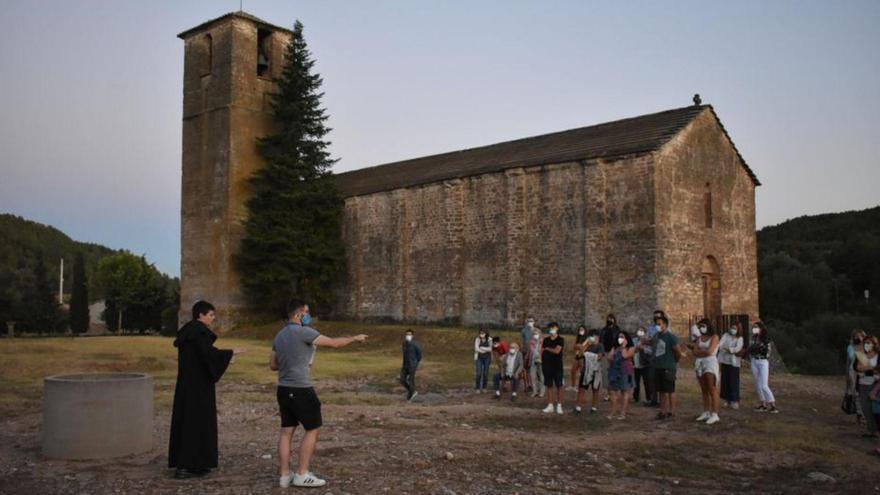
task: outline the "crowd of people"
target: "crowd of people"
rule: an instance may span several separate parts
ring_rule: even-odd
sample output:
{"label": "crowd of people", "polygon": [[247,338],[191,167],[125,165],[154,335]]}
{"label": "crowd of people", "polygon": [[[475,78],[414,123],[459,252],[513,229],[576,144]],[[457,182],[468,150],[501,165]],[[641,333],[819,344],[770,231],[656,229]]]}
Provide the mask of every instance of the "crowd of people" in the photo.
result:
{"label": "crowd of people", "polygon": [[[501,399],[505,385],[510,391],[510,399],[516,401],[519,391],[528,392],[534,397],[546,398],[545,413],[565,414],[564,403],[567,391],[574,393],[572,413],[579,414],[585,410],[589,394],[589,414],[599,413],[600,401],[610,402],[607,419],[626,420],[631,403],[642,403],[647,407],[659,407],[656,418],[660,420],[673,419],[676,408],[675,390],[679,360],[690,352],[694,358],[694,371],[701,390],[703,410],[694,420],[711,425],[720,422],[721,408],[740,409],[740,370],[744,358],[749,360],[758,398],[754,411],[775,414],[780,413],[769,385],[769,360],[772,344],[765,326],[760,322],[753,322],[748,346],[741,325],[733,322],[728,329],[716,329],[705,319],[692,326],[688,342],[681,343],[670,327],[668,318],[662,310],[656,310],[650,324],[630,332],[620,328],[614,314],[608,314],[604,328],[594,330],[580,325],[569,348],[557,322],[550,322],[542,328],[528,317],[522,330],[520,342],[509,343],[481,328],[474,341],[475,393],[486,393],[493,360],[496,370],[493,376],[494,398]],[[565,354],[571,354],[569,373],[565,373]]]}
{"label": "crowd of people", "polygon": [[[873,440],[880,440],[880,379],[880,362],[878,362],[878,351],[880,351],[880,342],[876,336],[869,336],[862,330],[857,330],[852,331],[851,339],[846,348],[846,388],[843,407],[844,412],[856,415],[858,425],[863,431],[863,436]],[[875,455],[880,455],[880,441],[870,452]]]}
{"label": "crowd of people", "polygon": [[[602,401],[611,402],[606,417],[610,420],[626,420],[631,402],[659,408],[655,418],[666,421],[675,417],[677,368],[681,358],[689,353],[694,357],[693,369],[701,391],[703,411],[694,420],[710,425],[720,422],[721,408],[740,409],[740,369],[745,358],[749,361],[758,400],[754,411],[772,414],[780,413],[769,383],[771,340],[762,322],[752,323],[748,341],[741,325],[733,322],[728,329],[716,329],[705,319],[692,326],[686,342],[680,343],[663,311],[656,310],[650,325],[640,326],[632,333],[620,328],[614,315],[608,314],[604,328],[592,330],[579,325],[569,348],[557,322],[550,322],[541,329],[532,318],[527,319],[519,341],[509,343],[481,328],[474,341],[475,392],[486,393],[491,370],[494,398],[500,400],[506,386],[514,402],[521,390],[546,401],[543,413],[566,414],[563,405],[567,392],[574,392],[573,414],[583,413],[590,395],[589,413],[597,414]],[[321,487],[327,482],[308,470],[322,422],[321,403],[311,382],[310,369],[317,346],[335,348],[366,341],[367,335],[331,338],[312,328],[308,303],[292,298],[287,307],[287,322],[274,339],[268,365],[278,373],[277,398],[280,420],[278,448],[279,486]],[[214,347],[216,336],[211,329],[216,313],[212,304],[201,300],[192,307],[192,320],[180,329],[174,343],[178,351],[178,372],[172,411],[168,464],[178,478],[200,477],[218,466],[215,386],[235,357],[245,349],[223,350]],[[878,364],[879,339],[856,330],[847,347],[847,388],[842,409],[857,417],[866,437],[880,439],[880,368]],[[423,355],[412,330],[407,330],[401,345],[402,363],[399,379],[409,401],[417,396],[415,376]],[[294,430],[301,425],[304,431],[295,470],[289,467]],[[572,356],[566,388],[565,354]],[[871,452],[880,456],[880,444]]]}

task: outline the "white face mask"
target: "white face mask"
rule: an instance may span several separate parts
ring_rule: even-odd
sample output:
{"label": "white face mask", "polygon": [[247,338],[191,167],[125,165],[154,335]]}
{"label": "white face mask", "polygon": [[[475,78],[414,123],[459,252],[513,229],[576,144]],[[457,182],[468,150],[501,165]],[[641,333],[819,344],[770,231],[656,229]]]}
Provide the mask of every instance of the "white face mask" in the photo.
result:
{"label": "white face mask", "polygon": [[760,328],[758,327],[753,327],[752,330],[752,334],[754,335],[758,335],[760,332]]}
{"label": "white face mask", "polygon": [[737,332],[737,330],[736,328],[733,328],[729,329],[729,334],[733,336],[736,336]]}
{"label": "white face mask", "polygon": [[626,339],[624,338],[619,338],[618,341],[619,345],[623,346],[626,342]]}
{"label": "white face mask", "polygon": [[517,348],[513,348],[508,352],[512,355],[515,355],[518,351],[518,349]]}
{"label": "white face mask", "polygon": [[640,338],[645,336],[645,332],[640,330],[640,331],[637,332],[637,336],[640,337]]}
{"label": "white face mask", "polygon": [[552,329],[549,331],[550,335],[555,335],[557,334],[557,330],[556,329]]}
{"label": "white face mask", "polygon": [[701,335],[705,335],[707,333],[708,329],[708,328],[704,326],[700,326],[698,330]]}
{"label": "white face mask", "polygon": [[406,341],[412,341],[413,337],[412,335],[406,335],[405,338]]}
{"label": "white face mask", "polygon": [[585,334],[585,330],[580,330],[579,333],[579,335],[583,335]]}
{"label": "white face mask", "polygon": [[533,336],[534,340],[538,340],[540,338],[540,334],[537,333],[533,334]]}
{"label": "white face mask", "polygon": [[873,348],[873,344],[867,343],[864,346],[865,351],[867,352],[871,352]]}

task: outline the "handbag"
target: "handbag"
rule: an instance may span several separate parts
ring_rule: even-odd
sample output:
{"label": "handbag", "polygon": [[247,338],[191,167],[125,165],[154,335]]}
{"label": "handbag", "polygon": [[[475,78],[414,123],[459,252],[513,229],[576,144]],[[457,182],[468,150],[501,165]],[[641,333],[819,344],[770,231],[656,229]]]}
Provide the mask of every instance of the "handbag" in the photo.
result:
{"label": "handbag", "polygon": [[857,412],[856,399],[854,395],[849,393],[846,393],[843,398],[841,405],[841,409],[844,413],[848,415],[852,415]]}

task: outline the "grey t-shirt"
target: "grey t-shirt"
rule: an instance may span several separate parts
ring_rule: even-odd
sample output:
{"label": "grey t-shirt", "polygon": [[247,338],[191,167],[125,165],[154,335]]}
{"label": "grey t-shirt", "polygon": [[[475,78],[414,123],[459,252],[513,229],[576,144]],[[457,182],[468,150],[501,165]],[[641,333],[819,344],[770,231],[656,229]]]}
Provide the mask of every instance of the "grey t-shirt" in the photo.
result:
{"label": "grey t-shirt", "polygon": [[321,334],[316,330],[307,326],[302,326],[295,323],[289,323],[275,337],[272,348],[275,353],[278,366],[278,386],[304,388],[313,386],[310,378],[310,363],[315,351],[315,347],[312,343]]}

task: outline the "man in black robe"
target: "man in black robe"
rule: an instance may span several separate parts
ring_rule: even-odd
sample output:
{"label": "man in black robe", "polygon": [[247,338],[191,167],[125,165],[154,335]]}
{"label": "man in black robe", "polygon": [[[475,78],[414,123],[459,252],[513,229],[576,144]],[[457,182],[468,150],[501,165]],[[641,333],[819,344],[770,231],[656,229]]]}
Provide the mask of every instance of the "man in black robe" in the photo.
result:
{"label": "man in black robe", "polygon": [[244,350],[221,350],[212,346],[217,337],[209,327],[215,321],[215,309],[209,302],[199,301],[192,308],[193,319],[179,330],[173,345],[178,348],[178,372],[173,405],[169,447],[169,468],[176,468],[175,476],[179,478],[204,475],[218,466],[218,437],[215,384],[221,377],[235,355]]}

